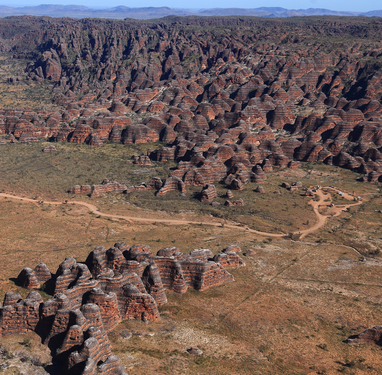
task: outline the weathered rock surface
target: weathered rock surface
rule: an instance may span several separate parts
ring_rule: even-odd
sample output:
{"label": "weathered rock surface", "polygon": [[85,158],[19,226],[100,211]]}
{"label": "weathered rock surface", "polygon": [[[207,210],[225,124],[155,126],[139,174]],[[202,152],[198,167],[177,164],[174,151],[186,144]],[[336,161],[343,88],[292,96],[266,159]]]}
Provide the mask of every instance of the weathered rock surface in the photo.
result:
{"label": "weathered rock surface", "polygon": [[122,193],[128,190],[127,186],[116,181],[109,181],[108,179],[104,179],[100,185],[76,185],[72,187],[69,191],[69,193],[74,194],[89,194],[92,198],[96,197],[100,197],[107,193]]}
{"label": "weathered rock surface", "polygon": [[169,192],[172,191],[177,191],[181,193],[181,195],[185,195],[186,193],[186,189],[185,184],[180,178],[173,176],[165,180],[162,187],[160,189],[157,193],[158,196],[164,195]]}
{"label": "weathered rock surface", "polygon": [[381,346],[382,344],[382,326],[375,326],[375,327],[368,329],[365,331],[357,335],[349,337],[345,342],[349,344],[357,345],[358,344],[375,344]]}
{"label": "weathered rock surface", "polygon": [[55,359],[62,363],[66,372],[72,374],[104,374],[108,375],[125,374],[120,360],[111,353],[111,346],[107,335],[124,319],[138,319],[155,321],[159,319],[158,305],[168,302],[164,291],[168,289],[180,293],[186,292],[189,287],[202,291],[229,281],[233,281],[233,276],[226,271],[224,266],[245,265],[237,253],[241,249],[236,245],[232,245],[225,249],[223,253],[214,256],[209,249],[195,249],[188,255],[181,253],[176,247],[160,249],[155,257],[148,245],[138,245],[130,246],[122,242],[116,244],[111,248],[97,247],[89,255],[85,263],[77,263],[73,257],[67,257],[59,266],[55,274],[51,274],[44,262],[37,265],[34,270],[26,267],[17,278],[19,284],[30,289],[38,289],[45,283],[45,291],[52,291],[54,296],[44,302],[39,293],[33,290],[25,299],[13,292],[7,292],[0,310],[0,336],[34,331],[40,335],[44,343],[49,346]]}
{"label": "weathered rock surface", "polygon": [[[109,21],[58,19],[44,20],[13,17],[12,21],[2,18],[0,25],[11,37],[4,36],[4,49],[11,51],[15,58],[29,58],[22,79],[49,82],[57,109],[53,111],[20,108],[0,110],[0,133],[12,137],[11,142],[33,142],[40,139],[59,142],[66,141],[101,146],[107,141],[129,144],[163,141],[149,156],[150,161],[176,161],[179,167],[168,177],[178,177],[187,185],[203,186],[226,180],[231,175],[245,184],[250,181],[261,184],[264,177],[255,171],[258,166],[266,173],[278,168],[299,168],[299,161],[331,163],[358,172],[362,169],[365,182],[381,181],[381,159],[374,156],[375,168],[366,170],[360,167],[369,161],[368,150],[382,147],[382,83],[377,61],[381,24],[369,24],[372,20],[354,20],[356,30],[367,29],[368,33],[357,32],[364,42],[365,50],[361,58],[357,42],[352,43],[339,54],[336,48],[326,48],[339,37],[354,40],[354,33],[345,21],[334,23],[329,20],[313,20],[310,27],[291,19],[286,23],[275,24],[272,20],[219,18],[164,20],[159,25],[144,21]],[[140,165],[150,165],[147,156],[140,156],[133,161]],[[326,45],[321,42],[321,32],[331,29]],[[266,31],[273,25],[278,28],[277,34]],[[206,36],[194,30],[205,26]],[[278,132],[287,132],[278,138]]]}
{"label": "weathered rock surface", "polygon": [[211,202],[215,199],[217,198],[217,194],[215,186],[216,185],[208,184],[204,186],[201,192],[201,199],[199,199],[203,202]]}
{"label": "weathered rock surface", "polygon": [[56,152],[57,150],[55,146],[54,145],[51,145],[44,147],[42,151],[42,152],[47,153],[52,152]]}

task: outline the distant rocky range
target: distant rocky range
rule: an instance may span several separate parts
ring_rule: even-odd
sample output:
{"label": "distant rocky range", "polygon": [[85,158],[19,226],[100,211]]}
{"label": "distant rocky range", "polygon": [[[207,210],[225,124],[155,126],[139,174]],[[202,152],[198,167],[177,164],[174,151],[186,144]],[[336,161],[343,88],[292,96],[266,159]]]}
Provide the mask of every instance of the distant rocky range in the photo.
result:
{"label": "distant rocky range", "polygon": [[94,9],[85,6],[71,5],[61,5],[43,4],[36,6],[14,7],[4,6],[0,6],[0,17],[27,15],[58,17],[87,18],[90,17],[120,19],[128,18],[145,19],[161,18],[172,15],[181,16],[244,16],[267,17],[269,18],[280,17],[330,16],[357,16],[378,17],[382,17],[382,10],[377,10],[366,12],[336,11],[325,9],[316,8],[302,9],[287,9],[280,7],[238,8],[214,8],[195,10],[164,7],[133,7],[119,6],[111,8]]}
{"label": "distant rocky range", "polygon": [[[145,165],[151,162],[175,161],[178,167],[170,172],[171,180],[163,184],[163,191],[175,188],[184,193],[184,185],[202,186],[223,181],[231,190],[249,182],[260,183],[272,169],[300,168],[300,162],[322,163],[339,166],[360,173],[360,180],[373,183],[382,180],[382,18],[332,17],[270,19],[250,17],[168,17],[161,20],[125,20],[80,19],[23,16],[0,19],[0,51],[4,57],[8,56],[10,66],[17,60],[25,69],[3,81],[3,85],[14,85],[21,89],[29,85],[50,87],[52,100],[60,109],[54,111],[16,107],[0,109],[0,133],[5,142],[34,142],[40,140],[59,142],[85,143],[100,147],[106,142],[129,144],[162,142],[157,148],[137,157],[136,163]],[[162,189],[159,182],[152,181],[156,189]]]}

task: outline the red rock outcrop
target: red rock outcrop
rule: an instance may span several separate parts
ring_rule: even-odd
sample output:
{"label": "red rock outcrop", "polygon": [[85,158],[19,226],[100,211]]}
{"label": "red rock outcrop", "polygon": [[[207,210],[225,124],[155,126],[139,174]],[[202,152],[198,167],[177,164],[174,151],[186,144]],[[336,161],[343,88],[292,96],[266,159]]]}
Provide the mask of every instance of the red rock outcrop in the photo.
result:
{"label": "red rock outcrop", "polygon": [[220,264],[224,267],[231,266],[245,266],[245,264],[243,260],[238,256],[236,252],[232,251],[225,251],[224,253],[215,255],[213,258],[214,261]]}
{"label": "red rock outcrop", "polygon": [[141,165],[151,165],[151,161],[149,157],[145,155],[137,156],[139,155],[134,155],[132,156],[133,162],[134,164]]}
{"label": "red rock outcrop", "polygon": [[89,254],[85,264],[77,263],[73,257],[67,257],[53,276],[42,262],[33,270],[25,268],[20,274],[18,280],[30,287],[39,288],[41,283],[52,283],[55,296],[44,303],[39,293],[32,291],[25,300],[13,292],[6,293],[3,305],[0,309],[0,336],[35,331],[42,337],[44,343],[49,346],[55,359],[65,364],[65,371],[72,374],[87,374],[126,375],[118,358],[111,353],[111,346],[107,336],[121,320],[139,318],[145,321],[159,319],[158,304],[166,303],[165,288],[184,294],[189,286],[201,291],[234,279],[222,265],[243,265],[243,261],[236,255],[240,250],[236,244],[225,249],[223,253],[214,257],[209,249],[195,249],[188,255],[183,254],[176,248],[167,248],[160,250],[155,257],[147,245],[135,245],[131,247],[122,242],[107,250],[103,247],[99,247]]}
{"label": "red rock outcrop", "polygon": [[[200,186],[225,180],[230,169],[239,162],[245,165],[261,165],[266,172],[274,168],[299,167],[293,159],[312,162],[329,162],[357,171],[363,162],[355,156],[365,159],[348,148],[349,143],[372,142],[379,148],[382,144],[381,117],[382,109],[379,99],[382,89],[380,74],[373,65],[360,63],[358,48],[345,50],[341,56],[319,44],[312,45],[309,51],[304,53],[296,47],[301,41],[292,42],[293,58],[287,58],[289,43],[286,36],[281,49],[276,35],[264,34],[267,27],[260,27],[262,20],[203,20],[212,30],[218,21],[224,24],[228,33],[216,33],[206,48],[204,38],[193,30],[203,21],[196,19],[177,22],[177,33],[172,33],[174,26],[165,20],[166,27],[148,28],[139,22],[123,25],[112,22],[102,31],[104,43],[97,39],[84,37],[87,31],[99,34],[99,24],[89,20],[51,20],[49,33],[39,30],[29,34],[29,56],[41,56],[31,62],[26,69],[29,79],[39,82],[49,79],[57,105],[62,107],[53,111],[33,111],[22,109],[0,110],[0,132],[8,135],[21,142],[32,142],[40,139],[56,141],[84,142],[99,147],[107,140],[121,143],[166,142],[168,147],[155,150],[149,159],[159,161],[173,160],[187,163],[171,173],[185,183]],[[324,25],[314,20],[314,27],[307,28],[297,23],[290,24],[294,34],[316,37]],[[253,170],[242,170],[235,177],[244,183],[251,181],[261,183],[261,177]],[[351,35],[345,26],[324,21],[325,26],[335,29],[331,35]],[[72,27],[86,32],[79,32],[75,43],[69,42]],[[8,41],[14,50],[20,49],[22,37]],[[167,46],[187,45],[185,55]],[[144,36],[133,48],[131,42],[144,28]],[[242,31],[248,27],[258,30],[255,37]],[[18,36],[17,25],[21,20],[15,19],[14,24],[8,25]],[[122,66],[119,54],[123,54],[129,63]],[[276,139],[276,132],[285,131],[284,139]],[[24,27],[32,27],[33,21],[22,20]],[[278,26],[287,34],[292,31],[283,24]],[[377,170],[372,174],[366,180],[375,182]],[[269,40],[268,46],[272,52],[266,50],[262,39]],[[148,163],[147,157],[142,157],[137,163]],[[255,55],[247,55],[247,51],[256,51]],[[351,156],[343,161],[344,152]],[[211,156],[221,161],[211,162]],[[189,59],[197,54],[201,58]],[[296,136],[290,140],[288,133]],[[47,41],[48,35],[55,35]]]}
{"label": "red rock outcrop", "polygon": [[155,142],[159,141],[159,137],[158,133],[147,126],[142,124],[138,124],[134,125],[130,125],[125,129],[123,131],[121,136],[121,140],[123,144],[127,144],[131,143],[135,144]]}
{"label": "red rock outcrop", "polygon": [[217,198],[217,194],[215,186],[216,185],[208,184],[204,186],[201,192],[201,196],[200,200],[203,202],[211,202],[215,199]]}
{"label": "red rock outcrop", "polygon": [[34,270],[28,268],[24,268],[20,273],[17,278],[17,283],[23,287],[29,289],[39,289],[41,285],[45,283],[52,278],[50,271],[44,263],[40,263],[40,264],[36,266]]}
{"label": "red rock outcrop", "polygon": [[49,145],[45,147],[44,147],[42,151],[42,152],[47,153],[52,152],[56,152],[57,150],[55,146],[53,145]]}
{"label": "red rock outcrop", "polygon": [[381,345],[382,343],[382,326],[375,326],[375,327],[368,329],[365,331],[357,335],[349,337],[345,342],[348,344],[356,345],[359,344],[374,344]]}
{"label": "red rock outcrop", "polygon": [[162,196],[171,191],[178,191],[183,195],[187,194],[186,193],[185,183],[179,178],[174,176],[172,176],[165,180],[165,181],[160,189],[157,193],[158,196]]}
{"label": "red rock outcrop", "polygon": [[25,300],[21,299],[21,296],[12,292],[7,292],[4,299],[3,306],[0,310],[0,336],[23,333],[35,330],[40,320],[40,306],[43,301],[39,293],[31,291]]}
{"label": "red rock outcrop", "polygon": [[232,199],[234,196],[232,192],[230,191],[232,190],[227,190],[226,195],[226,196],[228,199]]}
{"label": "red rock outcrop", "polygon": [[244,202],[242,198],[239,199],[233,202],[232,203],[233,206],[244,206]]}
{"label": "red rock outcrop", "polygon": [[238,179],[234,178],[231,182],[230,185],[230,189],[234,190],[238,190],[239,191],[244,189],[244,187],[242,181]]}
{"label": "red rock outcrop", "polygon": [[147,186],[147,189],[150,189],[158,191],[163,185],[163,184],[162,180],[158,177],[155,177],[151,179]]}
{"label": "red rock outcrop", "polygon": [[68,191],[72,194],[87,194],[93,197],[98,197],[102,196],[106,193],[123,193],[128,189],[127,186],[116,181],[111,181],[105,178],[100,185],[81,185],[83,186],[77,185],[74,186]]}
{"label": "red rock outcrop", "polygon": [[162,281],[165,288],[180,293],[184,293],[187,289],[189,287],[202,291],[207,289],[215,285],[219,285],[222,283],[233,280],[233,277],[218,264],[210,261],[204,262],[192,256],[188,256],[178,251],[178,249],[173,247],[160,250],[154,259],[159,269]]}

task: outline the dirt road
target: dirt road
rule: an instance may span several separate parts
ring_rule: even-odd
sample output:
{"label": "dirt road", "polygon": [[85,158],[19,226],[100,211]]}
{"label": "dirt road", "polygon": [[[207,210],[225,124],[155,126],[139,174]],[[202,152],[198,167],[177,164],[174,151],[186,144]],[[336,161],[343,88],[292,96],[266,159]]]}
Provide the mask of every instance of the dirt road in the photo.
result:
{"label": "dirt road", "polygon": [[[288,233],[271,233],[259,231],[238,225],[213,222],[206,222],[186,220],[148,218],[144,218],[136,216],[130,216],[116,215],[100,212],[95,205],[86,202],[78,201],[69,201],[65,202],[55,201],[44,201],[43,204],[60,205],[58,204],[69,205],[74,204],[83,206],[89,209],[92,213],[103,217],[110,218],[123,219],[133,223],[133,222],[162,223],[173,225],[202,225],[220,227],[224,226],[226,228],[234,229],[269,237],[285,237]],[[316,231],[325,225],[328,216],[320,214],[319,209],[320,206],[330,204],[332,201],[330,193],[325,194],[320,188],[315,194],[319,196],[319,201],[314,201],[313,199],[309,202],[312,206],[315,214],[317,217],[317,222],[311,227],[307,229],[294,232],[292,233],[299,235],[300,239],[311,233]],[[0,193],[0,197],[14,199],[32,203],[39,204],[39,200],[14,195],[5,193]],[[337,216],[349,207],[361,204],[361,201],[353,204],[333,206],[335,214],[334,216]],[[355,198],[345,193],[344,198],[352,201]]]}
{"label": "dirt road", "polygon": [[[299,238],[300,239],[304,238],[308,234],[316,231],[320,228],[324,226],[328,217],[332,217],[340,215],[340,213],[346,211],[350,207],[358,205],[362,203],[361,201],[352,204],[332,206],[332,211],[336,214],[332,215],[322,215],[319,211],[319,206],[326,206],[332,203],[331,193],[324,193],[322,189],[329,189],[327,187],[321,188],[314,193],[320,197],[318,201],[312,200],[308,203],[312,205],[315,214],[316,214],[317,218],[317,222],[311,227],[305,230],[299,231],[293,234],[301,234]],[[343,198],[353,201],[354,197],[347,193],[344,193]],[[331,188],[333,190],[338,192],[339,190]]]}

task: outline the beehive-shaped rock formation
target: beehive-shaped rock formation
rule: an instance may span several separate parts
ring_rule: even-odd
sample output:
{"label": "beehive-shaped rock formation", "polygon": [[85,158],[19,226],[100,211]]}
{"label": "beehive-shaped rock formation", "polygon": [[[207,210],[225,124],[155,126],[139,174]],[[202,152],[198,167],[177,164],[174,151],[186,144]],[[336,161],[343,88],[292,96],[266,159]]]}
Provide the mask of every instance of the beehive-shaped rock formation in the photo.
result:
{"label": "beehive-shaped rock formation", "polygon": [[346,343],[355,345],[358,344],[374,344],[381,345],[382,343],[382,326],[375,326],[375,327],[368,329],[361,333],[350,337],[345,341]]}
{"label": "beehive-shaped rock formation", "polygon": [[236,245],[231,245],[220,254],[214,256],[209,249],[195,249],[187,256],[174,247],[162,249],[154,256],[149,246],[145,245],[130,246],[123,242],[116,244],[111,248],[97,247],[89,255],[85,264],[79,263],[72,257],[67,257],[59,266],[55,274],[51,274],[45,264],[41,263],[33,269],[27,268],[21,271],[17,279],[19,284],[29,289],[38,288],[44,283],[46,292],[50,290],[55,295],[44,303],[38,292],[33,291],[24,299],[14,292],[6,293],[3,305],[0,309],[0,336],[35,331],[40,335],[44,344],[48,345],[56,361],[62,361],[64,373],[84,375],[94,374],[117,375],[126,375],[119,359],[111,353],[111,347],[107,336],[123,319],[159,320],[158,305],[168,302],[164,291],[168,289],[180,293],[186,292],[189,287],[202,291],[229,281],[233,281],[233,276],[226,271],[224,266],[245,265],[237,254],[241,249]]}
{"label": "beehive-shaped rock formation", "polygon": [[107,179],[104,179],[101,184],[97,185],[76,185],[72,187],[69,191],[69,193],[74,194],[87,194],[94,198],[95,197],[100,197],[107,193],[123,193],[128,189],[127,186],[116,181],[111,181]]}
{"label": "beehive-shaped rock formation", "polygon": [[185,195],[186,193],[186,188],[184,183],[180,178],[173,176],[165,180],[164,184],[158,192],[157,195],[160,196],[164,195],[169,192],[172,191],[178,191],[182,194],[180,195]]}
{"label": "beehive-shaped rock formation", "polygon": [[217,194],[215,186],[216,185],[208,184],[204,186],[201,192],[201,196],[200,200],[203,202],[211,202],[215,199],[217,198]]}

